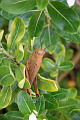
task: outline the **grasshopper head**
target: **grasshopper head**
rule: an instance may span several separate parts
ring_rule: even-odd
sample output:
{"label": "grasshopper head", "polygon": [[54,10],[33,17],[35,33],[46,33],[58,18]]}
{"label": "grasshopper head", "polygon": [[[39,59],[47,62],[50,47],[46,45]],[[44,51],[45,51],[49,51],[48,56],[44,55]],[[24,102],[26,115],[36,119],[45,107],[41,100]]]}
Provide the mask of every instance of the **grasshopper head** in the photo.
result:
{"label": "grasshopper head", "polygon": [[36,49],[36,53],[39,55],[43,56],[45,54],[45,50],[43,49]]}

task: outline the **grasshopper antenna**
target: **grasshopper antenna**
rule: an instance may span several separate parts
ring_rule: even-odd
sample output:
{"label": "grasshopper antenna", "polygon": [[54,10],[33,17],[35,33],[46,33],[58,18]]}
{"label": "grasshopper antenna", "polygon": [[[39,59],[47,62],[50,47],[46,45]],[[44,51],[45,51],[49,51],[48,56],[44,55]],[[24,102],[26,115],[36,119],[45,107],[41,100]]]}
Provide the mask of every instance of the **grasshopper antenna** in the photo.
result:
{"label": "grasshopper antenna", "polygon": [[54,44],[58,42],[59,41],[54,41],[56,42],[53,42],[48,46],[45,48],[44,49],[44,50]]}
{"label": "grasshopper antenna", "polygon": [[42,43],[40,38],[40,44],[42,50]]}

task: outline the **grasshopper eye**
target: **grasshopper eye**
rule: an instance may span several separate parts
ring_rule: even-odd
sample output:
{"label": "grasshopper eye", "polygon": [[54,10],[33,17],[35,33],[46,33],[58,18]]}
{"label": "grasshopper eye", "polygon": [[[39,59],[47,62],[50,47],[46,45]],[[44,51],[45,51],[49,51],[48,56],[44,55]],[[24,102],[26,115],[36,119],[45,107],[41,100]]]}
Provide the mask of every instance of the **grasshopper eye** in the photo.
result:
{"label": "grasshopper eye", "polygon": [[42,51],[38,51],[38,54],[42,54]]}

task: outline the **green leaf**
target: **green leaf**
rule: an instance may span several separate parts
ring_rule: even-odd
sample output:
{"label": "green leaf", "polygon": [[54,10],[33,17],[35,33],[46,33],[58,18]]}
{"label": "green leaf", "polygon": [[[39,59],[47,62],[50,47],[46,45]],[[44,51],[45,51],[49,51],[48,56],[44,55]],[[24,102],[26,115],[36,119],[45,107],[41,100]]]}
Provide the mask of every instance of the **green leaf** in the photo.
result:
{"label": "green leaf", "polygon": [[74,88],[69,88],[68,91],[69,91],[68,96],[70,98],[75,98],[77,95],[77,90]]}
{"label": "green leaf", "polygon": [[48,120],[59,120],[57,117],[53,116],[47,116]]}
{"label": "green leaf", "polygon": [[56,82],[53,80],[45,78],[39,75],[41,74],[38,74],[38,75],[38,88],[42,90],[49,91],[57,91],[58,89]]}
{"label": "green leaf", "polygon": [[67,61],[68,60],[72,59],[74,53],[73,49],[71,49],[69,48],[66,52],[65,60]]}
{"label": "green leaf", "polygon": [[1,41],[3,36],[4,30],[0,30],[0,43]]}
{"label": "green leaf", "polygon": [[45,97],[41,96],[36,100],[36,106],[38,114],[38,115],[44,112],[45,108],[45,103],[44,98]]}
{"label": "green leaf", "polygon": [[64,61],[65,55],[65,48],[63,44],[60,44],[60,50],[57,54],[57,51],[56,53],[54,49],[54,53],[56,61],[57,66],[59,67],[62,62]]}
{"label": "green leaf", "polygon": [[13,49],[15,45],[17,45],[19,42],[23,37],[25,33],[25,28],[24,23],[22,19],[18,17],[16,17],[12,23],[10,27],[10,34],[8,36],[7,40],[7,44],[9,49]]}
{"label": "green leaf", "polygon": [[[14,101],[17,95],[20,90],[18,86],[17,80],[11,87],[12,87],[12,96],[11,103]],[[11,109],[14,110],[16,108],[12,109],[14,108]],[[13,108],[13,105],[12,106]]]}
{"label": "green leaf", "polygon": [[67,71],[73,69],[74,65],[72,61],[66,61],[62,63],[59,68],[61,71]]}
{"label": "green leaf", "polygon": [[53,60],[52,60],[48,58],[44,58],[42,61],[42,67],[45,71],[49,72],[53,72],[56,68],[56,65]]}
{"label": "green leaf", "polygon": [[41,10],[43,10],[48,4],[48,0],[36,0],[38,9]]}
{"label": "green leaf", "polygon": [[36,0],[24,0],[26,1],[22,0],[14,0],[16,1],[9,0],[5,1],[7,0],[4,0],[0,1],[0,7],[4,10],[10,13],[15,14],[21,14],[25,13],[30,10],[34,8],[36,4]]}
{"label": "green leaf", "polygon": [[30,96],[25,92],[21,91],[21,93],[20,91],[17,98],[17,102],[19,110],[25,115],[27,114],[31,114],[34,109],[35,111],[35,106]]}
{"label": "green leaf", "polygon": [[69,118],[68,115],[61,114],[61,117],[60,115],[59,120],[71,120],[70,116]]}
{"label": "green leaf", "polygon": [[23,119],[24,120],[28,120],[29,118],[29,114],[28,114],[24,116]]}
{"label": "green leaf", "polygon": [[12,85],[14,83],[15,79],[13,74],[10,68],[10,67],[3,65],[4,66],[0,66],[0,85],[7,86]]}
{"label": "green leaf", "polygon": [[78,105],[79,101],[77,99],[69,98],[71,99],[60,100],[59,103],[59,107],[56,109],[59,110],[60,113],[65,114],[69,114],[73,109],[77,109],[79,106]]}
{"label": "green leaf", "polygon": [[69,91],[66,89],[61,88],[61,89],[58,90],[58,91],[50,93],[54,96],[55,99],[59,100],[63,99],[68,98]]}
{"label": "green leaf", "polygon": [[0,120],[6,120],[5,116],[2,114],[0,114]]}
{"label": "green leaf", "polygon": [[24,45],[20,44],[18,49],[15,51],[14,56],[15,57],[17,61],[21,61],[22,60],[24,56],[24,51],[23,46]]}
{"label": "green leaf", "polygon": [[44,23],[44,13],[43,15],[42,11],[38,11],[40,12],[35,12],[31,18],[29,23],[28,30],[29,36],[32,40],[33,38],[34,37],[38,37],[41,33],[43,29]]}
{"label": "green leaf", "polygon": [[52,77],[54,77],[58,76],[59,72],[57,70],[55,71],[50,73],[51,78]]}
{"label": "green leaf", "polygon": [[[58,34],[54,30],[51,26],[48,25],[49,26],[44,28],[44,29],[41,35],[41,38],[43,40],[42,42],[45,44],[45,47],[47,47],[48,50],[51,55],[53,53],[53,50],[54,50],[55,46],[59,38]],[[50,46],[49,45],[50,45]],[[49,46],[49,47],[48,46]]]}
{"label": "green leaf", "polygon": [[8,120],[15,120],[13,119],[18,120],[23,120],[23,117],[24,115],[18,111],[9,111],[11,112],[7,112],[5,115],[5,116],[7,119]]}
{"label": "green leaf", "polygon": [[2,65],[4,65],[9,66],[11,62],[11,60],[6,57],[3,57],[2,61]]}
{"label": "green leaf", "polygon": [[1,16],[2,16],[6,19],[11,20],[15,17],[18,16],[7,12],[3,10],[0,11]]}
{"label": "green leaf", "polygon": [[75,43],[80,43],[80,36],[77,34],[71,34],[66,32],[62,32],[62,34],[65,40],[68,41]]}
{"label": "green leaf", "polygon": [[80,109],[74,109],[70,114],[70,115],[72,119],[73,120],[79,120],[80,118]]}
{"label": "green leaf", "polygon": [[53,96],[50,94],[43,94],[45,99],[45,109],[52,110],[58,108],[58,103],[55,99],[54,96]]}
{"label": "green leaf", "polygon": [[77,31],[79,24],[79,19],[78,15],[74,12],[72,8],[70,8],[61,2],[57,1],[53,1],[49,3],[48,7],[48,11],[51,18],[54,24],[55,22],[56,26],[60,28],[61,30],[66,31],[72,33],[78,32]]}
{"label": "green leaf", "polygon": [[15,71],[16,79],[18,81],[18,85],[20,88],[24,88],[23,87],[25,83],[25,79],[26,81],[27,87],[30,88],[30,86],[29,82],[25,77],[25,66],[21,63],[20,62],[20,67],[17,67]]}
{"label": "green leaf", "polygon": [[2,65],[2,61],[5,57],[6,58],[4,54],[2,53],[0,53],[0,66]]}
{"label": "green leaf", "polygon": [[0,109],[4,108],[8,106],[11,100],[12,95],[12,91],[11,87],[3,87],[0,93]]}
{"label": "green leaf", "polygon": [[47,120],[46,116],[42,114],[38,115],[38,120]]}

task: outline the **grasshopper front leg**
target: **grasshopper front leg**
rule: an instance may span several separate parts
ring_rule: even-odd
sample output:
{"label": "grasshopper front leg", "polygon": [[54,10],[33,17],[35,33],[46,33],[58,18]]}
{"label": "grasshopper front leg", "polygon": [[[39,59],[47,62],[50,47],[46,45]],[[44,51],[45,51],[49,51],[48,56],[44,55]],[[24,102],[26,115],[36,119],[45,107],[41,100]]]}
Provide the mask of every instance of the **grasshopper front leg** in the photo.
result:
{"label": "grasshopper front leg", "polygon": [[37,76],[36,75],[33,85],[34,83],[34,87],[36,94],[37,99],[39,96],[40,96],[38,88]]}

